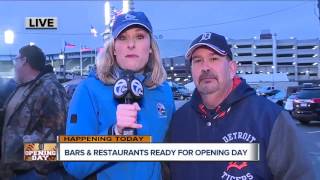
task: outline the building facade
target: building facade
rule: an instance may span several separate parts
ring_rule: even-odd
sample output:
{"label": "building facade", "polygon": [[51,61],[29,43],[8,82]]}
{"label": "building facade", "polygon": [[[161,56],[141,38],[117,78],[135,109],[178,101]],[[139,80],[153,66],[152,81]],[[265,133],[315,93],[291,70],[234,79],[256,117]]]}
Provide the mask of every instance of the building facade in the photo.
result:
{"label": "building facade", "polygon": [[[228,38],[227,40],[232,50],[234,58],[238,65],[238,69],[237,74],[271,74],[274,72],[287,74],[290,81],[299,81],[320,80],[320,50],[319,46],[320,42],[319,38],[307,39],[300,40],[295,38],[279,39],[274,35],[268,32],[263,32],[260,36],[248,39],[234,39]],[[191,41],[187,40],[172,40],[158,39],[159,46],[163,63],[168,75],[168,80],[174,81],[181,84],[185,84],[192,81],[189,62],[183,57]],[[51,54],[47,54],[47,63],[51,63],[57,73],[63,73],[80,75],[81,69],[85,76],[94,64],[97,51],[86,51],[81,53],[79,52],[66,52],[62,59],[61,53]],[[13,69],[12,60],[15,56],[13,55],[0,55],[0,76],[13,74]],[[80,61],[82,59],[82,65]]]}

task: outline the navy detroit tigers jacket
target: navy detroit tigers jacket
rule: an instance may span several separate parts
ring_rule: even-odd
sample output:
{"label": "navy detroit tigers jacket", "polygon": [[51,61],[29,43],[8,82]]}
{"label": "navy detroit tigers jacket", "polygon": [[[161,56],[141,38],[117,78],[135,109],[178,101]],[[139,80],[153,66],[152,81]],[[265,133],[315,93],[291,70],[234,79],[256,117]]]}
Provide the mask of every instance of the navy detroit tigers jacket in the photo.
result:
{"label": "navy detroit tigers jacket", "polygon": [[279,106],[270,101],[264,97],[257,96],[253,88],[247,85],[245,81],[236,77],[233,84],[237,84],[227,98],[214,110],[206,109],[202,102],[199,92],[195,90],[190,101],[183,106],[174,115],[167,136],[167,142],[190,143],[260,143],[260,161],[254,162],[169,162],[170,176],[172,180],[189,179],[217,179],[234,180],[238,179],[242,180],[251,179],[315,179],[314,172],[312,168],[310,160],[301,148],[301,142],[298,137],[296,126],[290,115]]}

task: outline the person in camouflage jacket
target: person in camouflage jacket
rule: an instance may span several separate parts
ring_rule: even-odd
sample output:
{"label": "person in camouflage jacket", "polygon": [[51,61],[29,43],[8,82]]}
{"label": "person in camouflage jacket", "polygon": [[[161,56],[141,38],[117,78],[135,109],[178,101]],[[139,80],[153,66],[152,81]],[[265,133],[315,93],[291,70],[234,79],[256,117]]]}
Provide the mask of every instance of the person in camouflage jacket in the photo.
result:
{"label": "person in camouflage jacket", "polygon": [[[20,57],[16,57],[16,61],[20,58],[20,62],[15,62],[15,75],[18,85],[16,91],[9,97],[4,106],[5,110],[5,116],[2,129],[1,150],[1,170],[2,175],[17,177],[24,174],[36,174],[26,177],[32,177],[36,179],[46,178],[51,172],[61,168],[60,163],[54,162],[27,162],[23,160],[24,156],[23,142],[56,142],[56,135],[65,134],[66,107],[68,102],[65,90],[56,78],[51,66],[44,66],[45,57],[41,49],[35,46],[26,46],[20,49]],[[18,73],[27,72],[31,69],[34,71],[28,74],[35,73],[35,78],[30,78],[26,83],[23,75]],[[36,56],[32,56],[36,53],[40,54],[41,59]],[[17,63],[27,63],[22,65]]]}

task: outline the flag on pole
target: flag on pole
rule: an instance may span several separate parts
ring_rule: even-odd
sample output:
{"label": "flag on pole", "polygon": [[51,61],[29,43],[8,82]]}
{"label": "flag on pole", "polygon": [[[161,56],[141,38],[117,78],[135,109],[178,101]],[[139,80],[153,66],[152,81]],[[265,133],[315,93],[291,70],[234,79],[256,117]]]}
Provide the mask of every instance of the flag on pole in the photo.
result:
{"label": "flag on pole", "polygon": [[72,48],[76,47],[76,45],[65,41],[65,48]]}
{"label": "flag on pole", "polygon": [[92,51],[92,49],[85,46],[82,46],[80,50],[82,52]]}

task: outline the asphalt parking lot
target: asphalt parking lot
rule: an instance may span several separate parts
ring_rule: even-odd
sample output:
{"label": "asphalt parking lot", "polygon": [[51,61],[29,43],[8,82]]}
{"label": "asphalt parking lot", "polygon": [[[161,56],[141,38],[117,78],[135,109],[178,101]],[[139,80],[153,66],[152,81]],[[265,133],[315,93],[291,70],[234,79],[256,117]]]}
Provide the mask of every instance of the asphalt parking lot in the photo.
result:
{"label": "asphalt parking lot", "polygon": [[318,179],[320,179],[320,170],[319,172],[320,164],[320,121],[314,121],[308,124],[309,125],[304,125],[297,121],[296,122],[297,126],[299,130],[301,133],[303,142],[313,164],[317,174]]}

